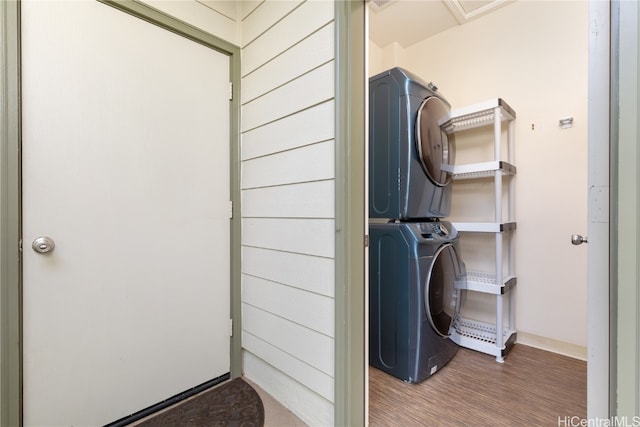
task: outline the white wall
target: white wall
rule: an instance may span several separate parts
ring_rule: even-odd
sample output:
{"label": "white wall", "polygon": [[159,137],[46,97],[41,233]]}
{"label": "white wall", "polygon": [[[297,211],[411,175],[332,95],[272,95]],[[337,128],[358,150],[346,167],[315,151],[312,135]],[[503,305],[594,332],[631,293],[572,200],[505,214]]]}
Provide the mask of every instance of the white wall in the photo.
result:
{"label": "white wall", "polygon": [[[570,244],[570,234],[587,234],[587,80],[588,2],[549,2],[517,1],[463,26],[458,26],[404,49],[397,45],[372,47],[370,70],[373,74],[397,64],[434,83],[455,108],[498,97],[505,99],[516,111],[517,220],[518,224],[516,254],[518,284],[516,292],[516,323],[519,341],[586,358],[586,246],[575,247]],[[477,198],[477,193],[491,195],[492,180],[483,185],[479,181],[454,185],[452,220],[472,219],[480,211],[488,222],[493,216],[492,199]],[[490,147],[475,134],[457,139],[457,164],[476,161],[477,156],[491,156]],[[469,299],[467,308],[481,319],[492,311],[494,297]],[[559,129],[558,120],[567,116],[574,117],[574,127],[566,130]],[[478,262],[470,257],[467,262],[476,268]]]}
{"label": "white wall", "polygon": [[245,8],[241,13],[242,81],[242,243],[242,307],[244,363],[245,375],[311,425],[333,425],[334,410],[334,88],[334,4],[326,1],[268,1]]}

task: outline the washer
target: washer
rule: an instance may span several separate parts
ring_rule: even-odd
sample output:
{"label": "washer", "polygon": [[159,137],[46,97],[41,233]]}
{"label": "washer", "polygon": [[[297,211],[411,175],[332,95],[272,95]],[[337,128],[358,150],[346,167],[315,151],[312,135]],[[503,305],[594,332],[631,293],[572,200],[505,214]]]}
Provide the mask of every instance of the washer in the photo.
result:
{"label": "washer", "polygon": [[466,274],[464,264],[458,255],[458,233],[449,222],[441,221],[426,222],[398,222],[378,224],[370,224],[370,258],[369,269],[370,291],[369,295],[370,319],[369,324],[370,332],[369,355],[371,365],[407,382],[417,383],[431,376],[449,361],[457,353],[458,346],[448,338],[451,323],[461,303],[459,289],[466,289]]}
{"label": "washer", "polygon": [[396,67],[369,78],[369,107],[370,111],[369,136],[369,217],[374,218],[413,219],[442,218],[449,216],[451,205],[451,167],[454,163],[455,148],[452,134],[448,136],[438,127],[438,121],[449,114],[450,106],[433,84],[427,83],[402,68]]}

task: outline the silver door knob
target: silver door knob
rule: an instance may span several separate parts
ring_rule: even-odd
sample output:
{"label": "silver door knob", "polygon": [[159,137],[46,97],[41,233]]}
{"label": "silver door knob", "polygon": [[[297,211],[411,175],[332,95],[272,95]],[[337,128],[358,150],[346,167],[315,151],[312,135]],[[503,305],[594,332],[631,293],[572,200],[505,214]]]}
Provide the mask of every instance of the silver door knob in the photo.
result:
{"label": "silver door knob", "polygon": [[583,237],[582,235],[575,234],[571,236],[571,243],[574,245],[579,245],[583,243],[588,243],[587,237]]}
{"label": "silver door knob", "polygon": [[37,238],[32,242],[32,247],[34,251],[42,254],[51,252],[55,247],[54,240],[47,236],[41,236]]}

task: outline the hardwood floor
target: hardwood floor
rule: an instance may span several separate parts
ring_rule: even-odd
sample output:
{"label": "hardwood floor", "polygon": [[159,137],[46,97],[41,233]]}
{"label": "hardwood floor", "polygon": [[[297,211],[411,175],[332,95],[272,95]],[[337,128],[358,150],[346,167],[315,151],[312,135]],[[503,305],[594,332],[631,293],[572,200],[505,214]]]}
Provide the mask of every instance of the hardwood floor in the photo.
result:
{"label": "hardwood floor", "polygon": [[504,364],[496,363],[494,357],[467,349],[461,348],[452,360],[438,373],[420,384],[407,384],[375,368],[369,367],[369,419],[372,426],[559,426],[558,420],[573,417],[586,419],[586,362],[523,345],[516,344],[506,358]]}

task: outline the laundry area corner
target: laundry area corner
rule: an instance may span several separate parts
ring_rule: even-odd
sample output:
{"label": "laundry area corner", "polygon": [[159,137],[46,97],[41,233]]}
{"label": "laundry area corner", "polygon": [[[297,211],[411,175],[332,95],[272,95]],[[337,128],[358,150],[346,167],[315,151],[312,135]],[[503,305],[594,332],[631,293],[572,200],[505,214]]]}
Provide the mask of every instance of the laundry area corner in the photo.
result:
{"label": "laundry area corner", "polygon": [[[587,248],[572,245],[571,235],[587,231],[587,138],[589,9],[587,2],[454,2],[459,11],[448,2],[389,2],[370,2],[369,69],[369,365],[388,374],[388,382],[427,383],[447,374],[445,365],[471,350],[482,353],[488,370],[507,369],[510,351],[519,344],[578,361],[577,375],[586,377],[587,339]],[[583,393],[578,398],[586,411],[586,378]],[[370,416],[378,403],[372,399]],[[422,34],[414,27],[421,20]]]}

